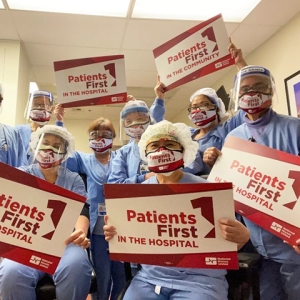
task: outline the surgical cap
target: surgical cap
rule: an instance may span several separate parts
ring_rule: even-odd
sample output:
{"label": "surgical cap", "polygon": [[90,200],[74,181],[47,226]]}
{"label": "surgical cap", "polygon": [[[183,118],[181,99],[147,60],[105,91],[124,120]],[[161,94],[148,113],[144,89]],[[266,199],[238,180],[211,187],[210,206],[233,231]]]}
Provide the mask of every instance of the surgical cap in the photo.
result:
{"label": "surgical cap", "polygon": [[149,117],[150,117],[150,111],[147,105],[144,101],[140,100],[131,100],[127,102],[123,108],[120,114],[120,118],[123,120],[129,113],[135,112],[139,112],[144,114]]}
{"label": "surgical cap", "polygon": [[40,137],[44,134],[49,134],[61,137],[63,140],[67,142],[67,152],[64,158],[64,160],[65,160],[73,154],[75,150],[75,139],[73,135],[69,132],[68,132],[66,128],[54,125],[45,125],[45,126],[37,128],[37,130],[31,134],[31,140],[30,145],[31,149],[35,152],[39,144]]}
{"label": "surgical cap", "polygon": [[224,103],[223,102],[217,95],[214,89],[210,88],[202,88],[193,93],[190,98],[190,101],[191,103],[196,96],[204,95],[208,97],[219,109],[218,113],[221,119],[222,118],[226,116],[227,116]]}
{"label": "surgical cap", "polygon": [[192,140],[190,130],[186,124],[182,123],[172,123],[166,120],[160,122],[153,125],[149,125],[145,132],[142,135],[140,140],[138,144],[140,153],[141,160],[147,161],[146,155],[145,153],[146,147],[149,143],[150,140],[154,141],[156,137],[158,141],[161,136],[165,136],[167,135],[172,137],[181,144],[184,149],[184,154],[183,158],[184,162],[184,166],[190,165],[195,159],[198,149],[198,143]]}

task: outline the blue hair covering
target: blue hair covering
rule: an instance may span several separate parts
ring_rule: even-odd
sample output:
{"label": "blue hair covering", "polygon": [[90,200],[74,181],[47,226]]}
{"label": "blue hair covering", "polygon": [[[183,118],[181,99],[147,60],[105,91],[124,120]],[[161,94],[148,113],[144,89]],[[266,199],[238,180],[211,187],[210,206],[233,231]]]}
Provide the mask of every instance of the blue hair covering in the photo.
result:
{"label": "blue hair covering", "polygon": [[130,113],[135,112],[139,112],[144,114],[148,116],[149,118],[150,114],[150,111],[147,105],[144,101],[138,100],[129,100],[125,105],[120,114],[120,118],[123,119]]}

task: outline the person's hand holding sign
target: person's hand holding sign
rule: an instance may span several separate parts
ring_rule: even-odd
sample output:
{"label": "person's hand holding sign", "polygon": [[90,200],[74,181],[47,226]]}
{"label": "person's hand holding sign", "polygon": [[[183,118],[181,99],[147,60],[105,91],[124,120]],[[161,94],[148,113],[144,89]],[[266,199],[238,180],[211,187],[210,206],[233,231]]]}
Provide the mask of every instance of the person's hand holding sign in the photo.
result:
{"label": "person's hand holding sign", "polygon": [[157,83],[155,87],[154,88],[155,93],[157,98],[164,100],[165,92],[165,85],[160,81],[160,77],[161,76],[157,75]]}
{"label": "person's hand holding sign", "polygon": [[107,224],[108,218],[107,214],[105,217],[104,215],[104,221],[106,225],[103,226],[104,233],[105,237],[106,242],[107,241],[111,240],[114,236],[115,235],[117,234],[116,229],[114,226],[110,225]]}
{"label": "person's hand holding sign", "polygon": [[230,36],[229,38],[229,43],[228,51],[230,52],[231,56],[231,57],[235,59],[235,63],[238,69],[239,70],[248,65],[243,57],[242,51],[241,49],[237,49],[235,45],[232,42]]}
{"label": "person's hand holding sign", "polygon": [[85,232],[81,229],[76,229],[65,242],[66,246],[67,245],[71,243],[75,244],[83,248],[84,249],[88,248],[90,245],[90,241],[86,236]]}
{"label": "person's hand holding sign", "polygon": [[218,220],[220,229],[225,240],[236,243],[238,246],[238,250],[242,248],[248,241],[250,238],[250,232],[242,223],[237,220],[231,220],[226,218],[222,218]]}
{"label": "person's hand holding sign", "polygon": [[210,147],[206,149],[203,154],[203,162],[205,162],[208,166],[212,168],[219,155],[223,154],[221,152],[221,151],[214,147]]}
{"label": "person's hand holding sign", "polygon": [[65,113],[65,108],[61,105],[63,104],[58,104],[53,108],[53,112],[55,116],[57,121],[63,122],[64,115]]}

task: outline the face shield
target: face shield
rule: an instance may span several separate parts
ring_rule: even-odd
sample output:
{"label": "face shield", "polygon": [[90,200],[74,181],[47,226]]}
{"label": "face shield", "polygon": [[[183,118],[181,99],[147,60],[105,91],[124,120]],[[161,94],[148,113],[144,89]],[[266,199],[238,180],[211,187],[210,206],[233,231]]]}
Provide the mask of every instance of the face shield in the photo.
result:
{"label": "face shield", "polygon": [[274,94],[275,90],[275,83],[273,78],[270,73],[270,71],[265,68],[258,66],[247,66],[239,71],[235,78],[234,87],[232,92],[232,96],[237,106],[241,109],[245,111],[250,114],[256,114],[269,107],[272,105],[272,98]]}
{"label": "face shield", "polygon": [[141,112],[133,112],[128,114],[125,118],[123,123],[124,125],[124,129],[127,135],[135,139],[140,139],[141,136],[144,132],[150,123],[150,117],[145,114]]}
{"label": "face shield", "polygon": [[105,130],[94,130],[89,133],[89,147],[94,151],[98,153],[105,153],[111,149],[113,144],[113,135],[111,131]]}
{"label": "face shield", "polygon": [[56,172],[63,162],[73,153],[75,149],[74,142],[74,138],[65,128],[54,125],[46,125],[43,127],[38,129],[32,133],[31,138],[30,146],[34,154],[33,155],[32,164],[38,163],[41,169],[45,169],[47,170]]}
{"label": "face shield", "polygon": [[[140,100],[129,100],[125,105],[121,112],[120,116],[120,120],[121,124],[120,129],[122,126],[126,134],[130,137],[134,139],[139,140],[141,136],[151,122],[150,113],[149,109],[145,102]],[[121,132],[120,135],[121,137]]]}
{"label": "face shield", "polygon": [[32,93],[31,93],[28,101],[26,110],[27,112],[27,119],[30,119],[35,122],[41,125],[44,125],[50,120],[52,112],[54,102],[54,98],[52,93],[45,91],[36,91]]}
{"label": "face shield", "polygon": [[52,134],[47,133],[43,133],[40,137],[37,147],[34,153],[34,161],[38,163],[42,169],[49,169],[54,168],[61,165],[64,159],[67,152],[68,144],[62,137]]}

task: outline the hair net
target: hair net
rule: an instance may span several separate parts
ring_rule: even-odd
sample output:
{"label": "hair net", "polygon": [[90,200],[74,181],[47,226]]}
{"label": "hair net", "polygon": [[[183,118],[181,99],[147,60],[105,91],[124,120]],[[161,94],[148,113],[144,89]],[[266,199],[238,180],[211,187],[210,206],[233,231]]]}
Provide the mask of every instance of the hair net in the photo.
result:
{"label": "hair net", "polygon": [[190,101],[191,103],[196,96],[204,95],[208,97],[219,109],[218,114],[220,118],[227,116],[225,109],[225,106],[223,102],[217,95],[214,89],[210,88],[202,88],[193,93],[190,98]]}
{"label": "hair net", "polygon": [[157,135],[157,139],[159,139],[161,135],[169,135],[173,137],[181,144],[184,149],[184,154],[183,158],[184,162],[184,166],[190,165],[195,159],[198,149],[198,143],[192,140],[190,130],[186,124],[182,123],[172,123],[168,121],[164,120],[160,122],[153,125],[149,125],[145,132],[142,135],[140,140],[138,144],[140,153],[141,160],[147,161],[145,153],[146,147],[148,144],[150,139],[153,140]]}
{"label": "hair net", "polygon": [[140,100],[131,100],[127,102],[123,108],[120,115],[120,118],[123,119],[130,113],[135,112],[139,112],[144,114],[150,117],[150,111],[147,105],[144,101]]}
{"label": "hair net", "polygon": [[67,142],[67,151],[65,156],[64,159],[65,160],[73,154],[75,150],[75,140],[73,135],[69,132],[68,132],[66,128],[54,125],[45,125],[45,126],[37,128],[37,130],[31,134],[31,139],[30,146],[33,152],[35,152],[39,144],[39,142],[41,135],[46,134],[50,134],[55,135],[60,137]]}

